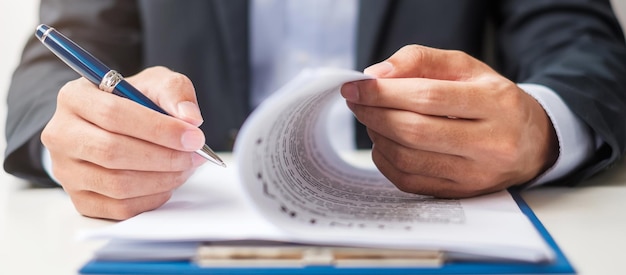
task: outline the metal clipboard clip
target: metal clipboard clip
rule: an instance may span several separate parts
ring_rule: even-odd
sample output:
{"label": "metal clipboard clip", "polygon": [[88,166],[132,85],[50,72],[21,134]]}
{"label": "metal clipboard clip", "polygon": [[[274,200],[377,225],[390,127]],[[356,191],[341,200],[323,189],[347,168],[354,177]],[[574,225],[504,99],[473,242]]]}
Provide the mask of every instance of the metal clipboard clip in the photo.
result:
{"label": "metal clipboard clip", "polygon": [[426,251],[391,249],[346,247],[311,246],[303,245],[230,245],[210,244],[199,245],[195,259],[195,263],[202,267],[294,267],[317,266],[352,267],[441,267],[445,261],[445,253],[438,251]]}

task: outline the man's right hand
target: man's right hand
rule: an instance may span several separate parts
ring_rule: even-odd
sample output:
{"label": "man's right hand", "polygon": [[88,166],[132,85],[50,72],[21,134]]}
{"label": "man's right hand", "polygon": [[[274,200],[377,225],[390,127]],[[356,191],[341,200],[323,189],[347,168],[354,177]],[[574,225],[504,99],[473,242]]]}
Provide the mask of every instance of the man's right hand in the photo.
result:
{"label": "man's right hand", "polygon": [[69,82],[59,91],[56,112],[42,132],[42,142],[49,151],[52,159],[52,173],[70,196],[76,209],[84,216],[122,220],[161,206],[170,198],[173,190],[184,183],[205,160],[194,152],[202,147],[205,141],[204,135],[198,127],[202,122],[193,86],[190,80],[185,76],[162,67],[153,67],[125,79],[169,113],[172,117],[161,114],[132,101],[100,90],[86,79],[82,78]]}

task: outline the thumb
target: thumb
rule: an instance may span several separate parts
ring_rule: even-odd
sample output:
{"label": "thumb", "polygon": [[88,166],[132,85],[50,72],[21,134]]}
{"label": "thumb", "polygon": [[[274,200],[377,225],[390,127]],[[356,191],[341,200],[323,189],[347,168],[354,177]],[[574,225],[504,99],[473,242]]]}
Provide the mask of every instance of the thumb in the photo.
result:
{"label": "thumb", "polygon": [[145,70],[134,76],[128,78],[127,80],[141,91],[158,105],[171,115],[195,126],[201,125],[203,121],[196,97],[196,93],[191,80],[182,74],[174,72],[164,67],[153,67]]}
{"label": "thumb", "polygon": [[480,73],[487,66],[465,53],[458,51],[437,49],[418,45],[409,45],[403,47],[386,60],[382,62],[375,64],[365,69],[363,73],[379,78],[423,78],[458,81],[468,80]]}

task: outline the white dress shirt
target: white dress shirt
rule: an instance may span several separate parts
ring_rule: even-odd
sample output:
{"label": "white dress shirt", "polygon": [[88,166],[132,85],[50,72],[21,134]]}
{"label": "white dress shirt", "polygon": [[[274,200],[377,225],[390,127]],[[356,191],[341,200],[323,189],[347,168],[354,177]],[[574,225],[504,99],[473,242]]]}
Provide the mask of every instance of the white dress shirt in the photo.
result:
{"label": "white dress shirt", "polygon": [[[358,8],[358,0],[300,0],[296,1],[274,0],[252,0],[250,9],[251,73],[251,87],[250,105],[255,107],[274,91],[286,83],[305,67],[333,67],[353,69],[355,65],[357,12]],[[533,84],[518,84],[522,89],[532,96],[543,106],[555,127],[560,147],[560,154],[554,166],[534,180],[529,186],[537,185],[555,180],[575,169],[592,155],[596,145],[592,131],[579,118],[575,116],[559,96],[552,90],[544,86]],[[352,115],[346,107],[333,109],[334,115],[337,119],[332,120],[333,145],[337,148],[354,148],[353,138],[354,132]],[[52,178],[51,161],[48,150],[44,150],[43,157],[45,169]]]}

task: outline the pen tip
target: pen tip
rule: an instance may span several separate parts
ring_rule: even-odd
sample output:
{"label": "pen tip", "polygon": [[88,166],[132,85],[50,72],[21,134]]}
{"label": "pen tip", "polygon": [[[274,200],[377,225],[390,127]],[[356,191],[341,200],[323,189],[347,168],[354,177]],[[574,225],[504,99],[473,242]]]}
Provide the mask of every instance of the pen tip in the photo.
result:
{"label": "pen tip", "polygon": [[221,166],[225,168],[227,166],[226,165],[222,159],[214,152],[210,148],[210,147],[205,144],[199,151],[195,151],[206,159],[215,164]]}

